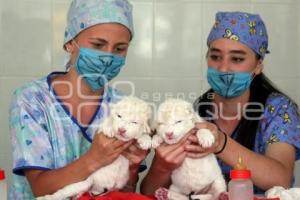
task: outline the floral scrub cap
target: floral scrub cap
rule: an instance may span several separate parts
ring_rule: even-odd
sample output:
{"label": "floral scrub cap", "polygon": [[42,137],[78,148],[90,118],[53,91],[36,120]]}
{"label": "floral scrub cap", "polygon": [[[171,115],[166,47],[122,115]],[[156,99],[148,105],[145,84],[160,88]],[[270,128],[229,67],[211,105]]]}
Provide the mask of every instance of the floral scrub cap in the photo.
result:
{"label": "floral scrub cap", "polygon": [[209,46],[211,42],[217,39],[225,38],[241,42],[251,49],[256,53],[263,59],[266,53],[269,53],[268,48],[268,36],[267,31],[265,25],[260,16],[256,14],[252,14],[244,12],[217,12],[215,20],[216,20],[214,25],[212,28],[207,40],[207,45]]}

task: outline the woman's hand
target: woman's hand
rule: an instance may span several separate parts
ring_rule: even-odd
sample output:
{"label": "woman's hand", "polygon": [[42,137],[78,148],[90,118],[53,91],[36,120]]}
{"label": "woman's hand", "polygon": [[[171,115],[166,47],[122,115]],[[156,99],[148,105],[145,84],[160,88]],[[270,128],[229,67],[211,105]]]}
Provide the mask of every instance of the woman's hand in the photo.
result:
{"label": "woman's hand", "polygon": [[189,133],[184,136],[180,141],[175,144],[168,144],[162,143],[160,146],[156,148],[155,155],[153,163],[153,167],[155,166],[156,169],[160,169],[162,171],[171,173],[172,171],[180,166],[186,157],[187,156],[187,152],[185,150],[185,146],[191,142],[187,139],[190,135],[195,133],[195,129],[192,129]]}
{"label": "woman's hand", "polygon": [[135,171],[133,170],[137,170],[138,171],[140,164],[146,157],[150,151],[151,150],[145,150],[141,149],[136,141],[134,141],[129,147],[122,152],[122,155],[127,158],[130,162],[130,170]]}
{"label": "woman's hand", "polygon": [[101,133],[97,133],[94,137],[91,147],[87,153],[87,157],[90,159],[91,163],[90,162],[90,167],[92,167],[94,171],[101,167],[108,165],[114,161],[120,154],[132,144],[132,141],[124,142],[119,140],[115,138],[110,138]]}
{"label": "woman's hand", "polygon": [[153,194],[159,187],[163,187],[168,188],[171,183],[171,173],[176,169],[181,166],[183,162],[187,155],[185,148],[186,145],[190,144],[190,141],[187,139],[190,135],[195,133],[195,129],[190,130],[180,141],[175,144],[170,145],[164,143],[157,147],[155,151],[155,156],[152,163],[151,167],[148,173],[142,182],[141,187],[141,193],[150,195]]}
{"label": "woman's hand", "polygon": [[111,163],[127,148],[131,145],[131,142],[122,142],[115,139],[106,137],[103,133],[99,133],[95,135],[91,146],[87,153],[83,155],[78,159],[77,159],[63,167],[56,169],[48,170],[30,169],[24,170],[25,175],[27,179],[31,186],[33,192],[35,196],[43,196],[47,194],[51,194],[68,185],[85,180],[89,176],[98,169],[107,165]]}
{"label": "woman's hand", "polygon": [[220,132],[215,124],[207,122],[203,122],[199,123],[196,123],[195,126],[195,132],[200,129],[209,129],[214,136],[215,140],[215,141],[211,147],[207,148],[202,147],[199,143],[196,134],[192,134],[187,138],[189,142],[189,144],[185,145],[185,150],[187,153],[187,157],[194,158],[200,158],[205,156],[211,153],[214,153],[220,150],[221,149],[224,142],[224,135]]}

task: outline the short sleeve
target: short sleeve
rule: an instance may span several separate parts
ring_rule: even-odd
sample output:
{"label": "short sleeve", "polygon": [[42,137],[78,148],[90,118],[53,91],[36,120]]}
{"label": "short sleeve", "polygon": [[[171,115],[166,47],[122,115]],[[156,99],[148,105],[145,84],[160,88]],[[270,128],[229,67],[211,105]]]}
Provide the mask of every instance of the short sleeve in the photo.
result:
{"label": "short sleeve", "polygon": [[299,111],[297,105],[286,97],[282,95],[277,94],[277,95],[274,94],[269,97],[267,101],[262,125],[263,141],[265,145],[271,144],[277,142],[284,142],[293,145],[296,149],[296,160],[300,159],[300,122]]}
{"label": "short sleeve", "polygon": [[36,99],[34,93],[24,92],[18,93],[20,94],[14,93],[13,100],[10,106],[10,128],[12,145],[13,153],[13,172],[18,175],[24,175],[23,170],[26,169],[35,169],[46,170],[53,169],[53,153],[48,133],[48,127],[46,118],[43,111],[43,106],[42,102],[38,102],[37,97]]}

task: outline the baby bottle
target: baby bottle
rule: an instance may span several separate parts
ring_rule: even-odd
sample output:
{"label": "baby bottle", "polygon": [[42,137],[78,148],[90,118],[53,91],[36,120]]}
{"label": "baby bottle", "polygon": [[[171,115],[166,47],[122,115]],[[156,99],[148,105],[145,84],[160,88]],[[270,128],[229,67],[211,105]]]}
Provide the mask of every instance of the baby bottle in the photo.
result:
{"label": "baby bottle", "polygon": [[7,200],[7,186],[5,178],[5,174],[4,170],[0,169],[0,200]]}
{"label": "baby bottle", "polygon": [[251,179],[251,171],[246,169],[246,166],[244,165],[241,157],[239,157],[238,162],[234,168],[234,169],[230,171],[230,177],[231,179],[228,185],[228,188],[229,200],[253,200],[254,197],[253,192],[253,183]]}

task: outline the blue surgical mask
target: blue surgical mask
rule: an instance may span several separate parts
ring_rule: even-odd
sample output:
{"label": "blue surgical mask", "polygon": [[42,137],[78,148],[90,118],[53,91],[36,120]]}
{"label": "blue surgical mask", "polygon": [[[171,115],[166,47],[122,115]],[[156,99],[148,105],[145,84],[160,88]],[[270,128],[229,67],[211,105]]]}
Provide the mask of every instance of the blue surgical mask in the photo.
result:
{"label": "blue surgical mask", "polygon": [[221,96],[227,98],[231,98],[239,96],[249,89],[252,81],[252,73],[250,72],[221,72],[212,67],[208,67],[207,75],[207,79],[209,84],[216,93]]}
{"label": "blue surgical mask", "polygon": [[98,90],[102,88],[111,80],[118,75],[122,67],[125,63],[125,57],[116,55],[109,53],[101,51],[88,48],[79,48],[79,54],[75,64],[76,71],[83,77],[85,81],[93,91]]}

